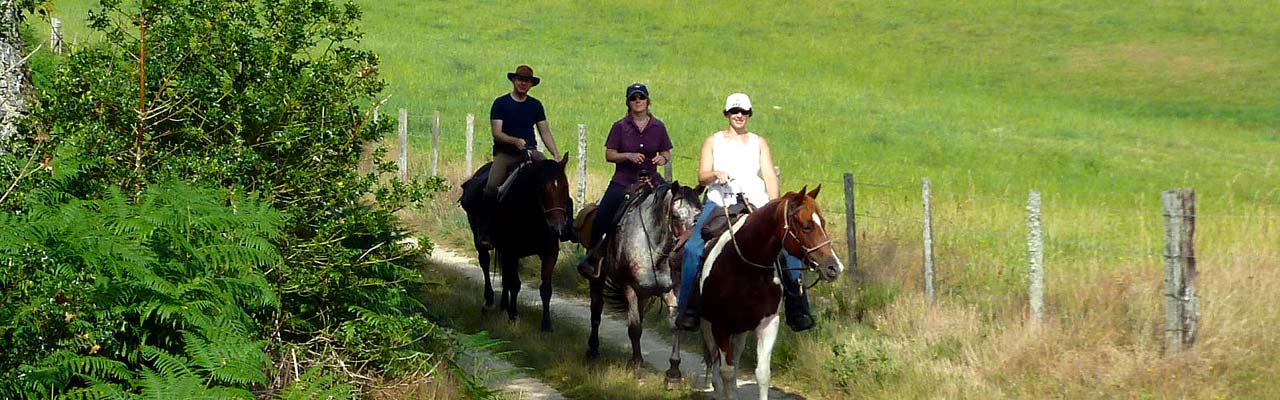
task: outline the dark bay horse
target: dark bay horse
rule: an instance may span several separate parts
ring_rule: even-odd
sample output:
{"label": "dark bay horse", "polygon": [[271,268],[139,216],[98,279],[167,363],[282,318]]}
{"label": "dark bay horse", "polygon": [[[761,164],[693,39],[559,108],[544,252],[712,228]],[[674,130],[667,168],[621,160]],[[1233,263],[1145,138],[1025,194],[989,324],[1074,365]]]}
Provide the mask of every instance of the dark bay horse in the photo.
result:
{"label": "dark bay horse", "polygon": [[757,360],[756,375],[761,399],[766,399],[770,385],[770,359],[779,324],[778,310],[783,290],[775,263],[783,252],[801,259],[807,268],[817,271],[821,279],[829,282],[837,279],[844,269],[829,240],[821,213],[815,200],[821,186],[809,192],[790,192],[770,202],[740,219],[716,241],[707,254],[700,277],[702,318],[701,331],[705,342],[707,373],[721,399],[733,399],[736,385],[736,366],[744,347],[747,332],[754,332],[757,340]]}
{"label": "dark bay horse", "polygon": [[[699,197],[704,187],[689,188],[674,181],[637,194],[629,200],[613,234],[606,237],[600,277],[590,280],[592,330],[588,342],[588,357],[598,357],[599,338],[598,332],[603,306],[606,299],[615,310],[626,312],[633,353],[632,362],[638,365],[642,362],[640,343],[643,327],[642,323],[650,299],[661,296],[668,308],[670,322],[674,325],[677,286],[679,282],[681,250],[702,207]],[[680,377],[678,344],[677,340],[674,345],[668,376]]]}
{"label": "dark bay horse", "polygon": [[[491,249],[501,268],[502,278],[502,294],[499,309],[506,309],[510,320],[516,319],[518,305],[516,298],[521,287],[519,272],[519,259],[533,255],[539,256],[541,264],[541,281],[540,292],[543,306],[542,331],[551,331],[549,302],[552,292],[551,280],[558,257],[560,242],[576,240],[571,225],[573,208],[564,167],[568,158],[567,152],[561,160],[541,160],[527,162],[517,171],[500,199],[486,201],[483,191],[491,164],[484,164],[463,186],[463,193],[460,202],[467,214],[473,235],[473,240],[485,280],[484,296],[486,309],[493,308],[494,296],[489,270]],[[479,229],[484,225],[485,218],[491,218],[490,243],[481,242]]]}

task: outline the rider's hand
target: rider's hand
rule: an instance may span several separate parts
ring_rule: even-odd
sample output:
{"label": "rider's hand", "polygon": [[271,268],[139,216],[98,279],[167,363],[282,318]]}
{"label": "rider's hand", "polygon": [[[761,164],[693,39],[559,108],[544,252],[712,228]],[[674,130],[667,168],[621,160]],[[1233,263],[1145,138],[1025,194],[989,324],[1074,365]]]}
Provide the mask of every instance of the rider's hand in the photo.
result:
{"label": "rider's hand", "polygon": [[652,164],[660,166],[665,165],[668,160],[663,156],[660,153],[659,155],[655,155],[651,160]]}
{"label": "rider's hand", "polygon": [[716,178],[716,182],[722,184],[726,184],[732,180],[730,176],[726,173],[721,171],[713,171]]}
{"label": "rider's hand", "polygon": [[517,149],[522,151],[526,149],[526,142],[523,140],[518,139],[513,143],[511,144],[517,148]]}
{"label": "rider's hand", "polygon": [[643,154],[639,153],[629,153],[628,157],[630,161],[631,161],[638,164],[643,164],[645,160],[645,158]]}

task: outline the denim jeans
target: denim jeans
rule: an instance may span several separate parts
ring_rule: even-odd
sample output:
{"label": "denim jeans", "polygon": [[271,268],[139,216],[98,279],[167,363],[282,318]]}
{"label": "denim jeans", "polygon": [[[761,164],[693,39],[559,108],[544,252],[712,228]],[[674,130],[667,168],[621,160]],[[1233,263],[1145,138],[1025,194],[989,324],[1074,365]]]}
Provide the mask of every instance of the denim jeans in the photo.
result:
{"label": "denim jeans", "polygon": [[[702,226],[712,213],[719,211],[718,205],[708,200],[704,205],[701,213],[697,218],[691,234],[685,245],[681,269],[681,285],[677,308],[680,312],[684,311],[693,287],[697,281],[699,266],[702,262],[702,258],[705,242],[701,235]],[[798,279],[802,263],[800,259],[789,254],[785,254],[785,260],[792,280]]]}

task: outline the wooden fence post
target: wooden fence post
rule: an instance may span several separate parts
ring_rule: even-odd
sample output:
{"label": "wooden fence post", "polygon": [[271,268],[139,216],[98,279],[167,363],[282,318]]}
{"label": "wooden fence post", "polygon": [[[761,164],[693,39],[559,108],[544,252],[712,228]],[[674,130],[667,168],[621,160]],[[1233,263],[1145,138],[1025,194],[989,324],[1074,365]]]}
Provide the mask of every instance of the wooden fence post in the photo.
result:
{"label": "wooden fence post", "polygon": [[473,154],[474,132],[474,122],[475,118],[473,113],[468,113],[466,117],[466,153],[465,157],[466,161],[466,173],[470,174],[474,171],[473,166]]}
{"label": "wooden fence post", "polygon": [[1164,256],[1165,278],[1164,299],[1166,323],[1165,332],[1166,354],[1173,354],[1189,348],[1194,344],[1198,331],[1198,322],[1200,318],[1195,283],[1197,274],[1193,239],[1195,227],[1195,196],[1192,188],[1162,192],[1162,199],[1165,222],[1165,243]]}
{"label": "wooden fence post", "polygon": [[408,156],[407,149],[408,146],[407,141],[407,110],[401,107],[398,111],[399,122],[398,127],[398,141],[399,149],[398,156],[399,176],[401,180],[407,180],[407,160]]}
{"label": "wooden fence post", "polygon": [[1041,194],[1034,190],[1029,192],[1029,198],[1027,206],[1028,216],[1027,222],[1028,228],[1029,273],[1029,302],[1031,322],[1037,326],[1043,322],[1044,291],[1043,239],[1041,221]]}
{"label": "wooden fence post", "polygon": [[581,205],[585,208],[586,200],[585,196],[586,190],[586,170],[587,134],[585,124],[578,124],[578,168],[579,172],[577,204]]}
{"label": "wooden fence post", "polygon": [[672,167],[673,159],[668,159],[664,165],[664,177],[667,182],[672,182],[673,171],[672,173],[673,165]]}
{"label": "wooden fence post", "polygon": [[844,182],[844,186],[846,217],[846,236],[848,249],[848,270],[850,275],[854,275],[857,267],[856,234],[855,209],[854,188],[853,173],[847,172],[843,174]]}
{"label": "wooden fence post", "polygon": [[433,119],[432,136],[431,170],[431,176],[438,176],[438,162],[439,154],[440,122],[440,115],[439,111],[435,111]]}
{"label": "wooden fence post", "polygon": [[59,18],[51,18],[51,32],[50,43],[52,51],[57,54],[61,54],[63,50],[63,44],[62,23]]}
{"label": "wooden fence post", "polygon": [[931,227],[930,181],[927,177],[923,179],[922,189],[923,207],[923,237],[924,267],[924,284],[928,303],[933,304],[935,300],[934,275],[934,264],[933,243]]}

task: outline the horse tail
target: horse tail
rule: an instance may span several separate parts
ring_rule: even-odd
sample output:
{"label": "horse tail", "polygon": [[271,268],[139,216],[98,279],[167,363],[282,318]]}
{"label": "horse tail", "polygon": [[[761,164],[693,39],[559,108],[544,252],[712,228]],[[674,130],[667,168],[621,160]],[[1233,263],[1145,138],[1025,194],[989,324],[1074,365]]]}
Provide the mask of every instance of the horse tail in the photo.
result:
{"label": "horse tail", "polygon": [[606,304],[611,311],[622,313],[626,313],[629,308],[623,288],[621,284],[611,277],[606,277],[604,282],[603,295]]}
{"label": "horse tail", "polygon": [[[624,290],[620,283],[610,277],[605,279],[605,285],[603,291],[603,295],[605,303],[609,310],[617,313],[626,314],[629,310],[629,305],[627,302]],[[643,299],[644,305],[643,310],[650,310],[658,298],[653,296]],[[639,316],[643,320],[645,315]]]}

